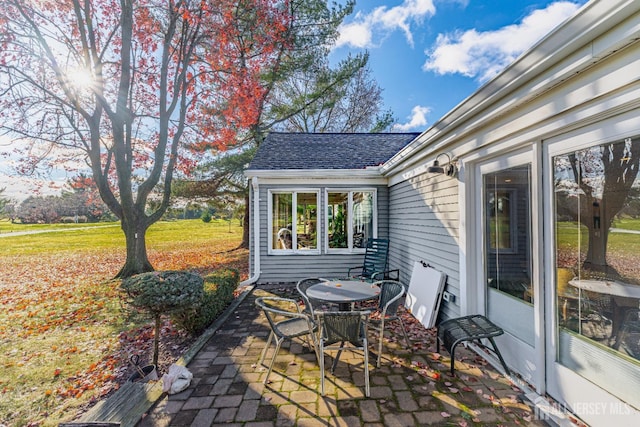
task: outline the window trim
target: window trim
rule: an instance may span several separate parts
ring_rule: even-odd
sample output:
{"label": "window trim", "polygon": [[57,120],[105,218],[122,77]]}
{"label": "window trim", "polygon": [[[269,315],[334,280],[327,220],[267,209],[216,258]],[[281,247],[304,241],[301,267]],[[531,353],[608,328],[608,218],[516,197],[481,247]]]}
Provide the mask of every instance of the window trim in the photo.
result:
{"label": "window trim", "polygon": [[355,188],[349,187],[345,188],[324,188],[324,199],[323,208],[324,214],[323,229],[324,243],[323,245],[325,254],[364,254],[367,248],[353,248],[353,224],[352,220],[348,222],[347,226],[348,240],[348,248],[329,248],[329,224],[327,212],[329,205],[329,193],[348,193],[348,202],[347,209],[350,214],[353,210],[353,193],[362,192],[369,192],[373,194],[373,212],[372,217],[373,238],[378,238],[378,205],[377,188],[371,187],[357,187]]}
{"label": "window trim", "polygon": [[[297,195],[300,193],[310,193],[316,195],[316,206],[322,206],[321,196],[321,190],[318,188],[284,188],[280,189],[268,189],[267,212],[267,255],[319,255],[321,251],[320,235],[317,236],[317,244],[315,249],[306,249],[302,250],[297,248],[297,233],[292,233],[292,249],[274,249],[273,234],[273,194],[292,194],[292,216],[293,220],[292,229],[296,229],[298,219],[296,214],[297,202]],[[323,216],[322,212],[317,212],[317,222],[321,225]],[[316,210],[320,211],[323,209],[319,208]],[[320,228],[316,226],[316,231]]]}

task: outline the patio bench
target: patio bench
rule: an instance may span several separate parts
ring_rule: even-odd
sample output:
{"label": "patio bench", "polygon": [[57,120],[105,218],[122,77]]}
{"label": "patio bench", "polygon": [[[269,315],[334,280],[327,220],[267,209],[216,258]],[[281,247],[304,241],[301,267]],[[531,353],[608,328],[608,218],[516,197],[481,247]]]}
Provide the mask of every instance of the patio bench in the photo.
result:
{"label": "patio bench", "polygon": [[[506,373],[511,374],[493,338],[504,333],[503,329],[494,324],[484,316],[476,314],[462,317],[449,319],[439,324],[437,328],[437,351],[439,352],[441,342],[451,355],[451,374],[454,375],[455,347],[462,342],[472,342],[481,347],[492,351],[499,359]],[[493,348],[491,348],[482,343],[481,339],[487,339]]]}

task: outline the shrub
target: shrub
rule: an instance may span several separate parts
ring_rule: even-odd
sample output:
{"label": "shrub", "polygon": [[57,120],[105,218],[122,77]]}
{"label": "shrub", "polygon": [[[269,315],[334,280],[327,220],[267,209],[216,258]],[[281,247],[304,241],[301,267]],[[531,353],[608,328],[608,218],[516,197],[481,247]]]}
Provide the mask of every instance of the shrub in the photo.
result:
{"label": "shrub", "polygon": [[160,322],[161,315],[184,310],[200,302],[203,294],[203,278],[197,274],[181,271],[158,271],[134,275],[122,281],[121,286],[128,298],[127,302],[137,308],[148,312],[154,317],[155,323],[154,349],[153,364],[158,365]]}
{"label": "shrub", "polygon": [[202,296],[203,290],[203,278],[197,274],[183,271],[155,271],[135,275],[122,281],[121,287],[126,293],[128,297],[128,303],[135,307],[149,312],[153,315],[164,314],[185,308],[198,303]]}
{"label": "shrub", "polygon": [[234,292],[239,284],[239,272],[233,269],[222,269],[204,277],[204,293],[199,303],[188,309],[171,314],[171,320],[175,326],[188,332],[194,335],[198,334],[205,330],[225,309],[232,301],[234,297]]}
{"label": "shrub", "polygon": [[203,222],[207,223],[211,222],[212,218],[211,213],[210,215],[209,211],[205,211],[202,215],[201,218]]}

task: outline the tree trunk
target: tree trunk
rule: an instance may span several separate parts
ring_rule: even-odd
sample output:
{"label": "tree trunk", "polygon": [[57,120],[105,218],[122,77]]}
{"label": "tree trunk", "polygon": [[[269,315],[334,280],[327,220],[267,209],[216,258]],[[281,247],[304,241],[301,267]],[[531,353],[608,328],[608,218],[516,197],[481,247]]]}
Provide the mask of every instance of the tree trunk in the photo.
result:
{"label": "tree trunk", "polygon": [[127,225],[127,222],[122,221],[122,229],[125,235],[126,243],[126,259],[124,265],[115,277],[118,278],[126,278],[138,274],[146,272],[155,271],[148,258],[146,247],[146,234],[147,226],[143,224],[138,224],[142,221],[132,221],[133,224]]}
{"label": "tree trunk", "polygon": [[[249,192],[245,196],[245,204],[243,220],[243,234],[242,241],[240,245],[240,249],[241,248],[249,249],[250,237],[249,239],[250,233],[249,234],[250,226],[250,207]],[[258,197],[255,194],[254,197]]]}
{"label": "tree trunk", "polygon": [[606,248],[610,222],[606,216],[607,211],[603,205],[606,200],[599,200],[593,199],[591,205],[591,209],[586,209],[587,212],[591,211],[591,217],[582,222],[587,226],[589,233],[588,250],[584,264],[591,267],[592,269],[600,271],[606,269]]}
{"label": "tree trunk", "polygon": [[156,314],[155,318],[154,339],[154,345],[153,360],[152,364],[158,369],[159,349],[159,345],[161,326],[161,318],[160,314]]}
{"label": "tree trunk", "polygon": [[589,236],[588,251],[584,262],[585,266],[590,266],[594,269],[599,271],[605,269],[607,265],[606,258],[606,250],[608,230],[604,229],[598,229],[591,227],[589,230]]}

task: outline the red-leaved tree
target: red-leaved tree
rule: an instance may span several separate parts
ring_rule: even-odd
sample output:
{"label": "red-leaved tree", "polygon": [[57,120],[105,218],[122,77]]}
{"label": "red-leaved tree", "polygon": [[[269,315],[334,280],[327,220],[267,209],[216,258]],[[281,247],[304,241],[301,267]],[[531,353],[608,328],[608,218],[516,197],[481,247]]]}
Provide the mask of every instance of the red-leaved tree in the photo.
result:
{"label": "red-leaved tree", "polygon": [[[0,108],[3,113],[0,132],[13,139],[13,156],[20,158],[20,172],[29,173],[39,168],[51,168],[69,162],[86,162],[105,205],[120,219],[126,239],[127,260],[117,276],[122,277],[153,270],[147,256],[145,234],[149,226],[160,219],[169,206],[171,186],[175,173],[190,171],[202,157],[203,149],[215,147],[220,151],[235,141],[237,132],[255,124],[264,92],[259,80],[263,70],[271,70],[285,40],[290,17],[287,0],[41,0],[0,0]],[[160,191],[160,201],[150,209],[147,202],[150,194]]]}

